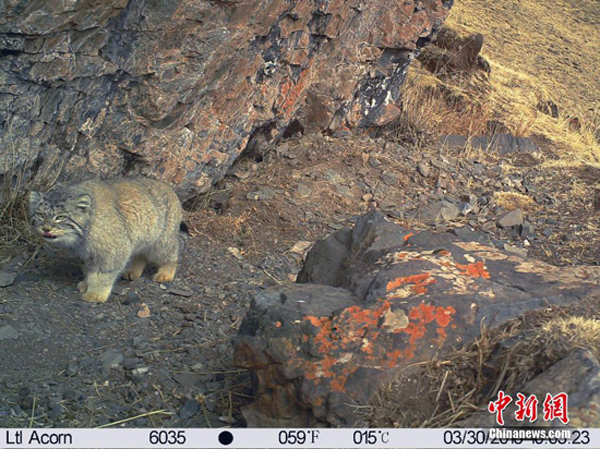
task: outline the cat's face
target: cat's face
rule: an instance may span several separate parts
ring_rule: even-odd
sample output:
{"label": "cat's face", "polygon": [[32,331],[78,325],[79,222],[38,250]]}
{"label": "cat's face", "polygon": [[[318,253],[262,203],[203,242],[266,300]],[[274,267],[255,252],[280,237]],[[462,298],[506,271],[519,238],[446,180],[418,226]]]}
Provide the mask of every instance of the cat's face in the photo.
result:
{"label": "cat's face", "polygon": [[92,202],[89,195],[73,194],[66,188],[58,188],[46,193],[31,192],[29,196],[29,208],[32,225],[45,241],[50,243],[71,246],[76,244],[83,236],[85,231],[89,228],[92,212]]}

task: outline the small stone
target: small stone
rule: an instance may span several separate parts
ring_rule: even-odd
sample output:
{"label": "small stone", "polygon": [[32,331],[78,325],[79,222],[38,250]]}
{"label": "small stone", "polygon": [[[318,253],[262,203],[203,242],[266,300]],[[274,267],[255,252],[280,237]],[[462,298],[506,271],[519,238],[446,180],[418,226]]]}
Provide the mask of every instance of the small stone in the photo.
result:
{"label": "small stone", "polygon": [[516,209],[511,211],[504,214],[497,219],[496,223],[499,228],[508,228],[516,226],[522,225],[524,220],[522,211],[520,209]]}
{"label": "small stone", "polygon": [[16,273],[8,272],[4,271],[0,271],[0,288],[3,287],[7,287],[13,284],[17,275]]}
{"label": "small stone", "polygon": [[115,350],[111,348],[103,353],[100,358],[103,366],[110,368],[116,368],[120,365],[124,358],[122,353]]}
{"label": "small stone", "polygon": [[251,192],[246,195],[247,199],[254,200],[259,200],[259,201],[272,199],[276,197],[276,192],[272,189],[268,188],[264,188],[254,192]]}
{"label": "small stone", "polygon": [[199,406],[198,402],[194,400],[188,399],[180,411],[180,418],[183,419],[188,419],[195,415],[199,410]]}
{"label": "small stone", "polygon": [[393,174],[388,172],[384,172],[382,176],[382,181],[386,184],[390,186],[394,186],[398,184],[398,180],[396,176]]}
{"label": "small stone", "polygon": [[115,285],[112,290],[112,293],[119,296],[125,295],[127,293],[128,289],[126,289],[118,285]]}
{"label": "small stone", "polygon": [[299,184],[297,188],[297,191],[300,196],[305,197],[309,196],[312,192],[312,190],[305,184]]}
{"label": "small stone", "polygon": [[141,376],[145,374],[149,371],[149,368],[144,366],[145,367],[142,367],[136,368],[132,370],[132,374],[136,376]]}
{"label": "small stone", "polygon": [[174,380],[184,387],[192,387],[197,386],[195,385],[203,379],[200,375],[191,373],[181,373],[179,374],[175,374],[173,377]]}
{"label": "small stone", "polygon": [[123,366],[125,369],[129,369],[131,370],[135,368],[138,364],[140,361],[140,359],[133,357],[124,357],[123,362]]}
{"label": "small stone", "polygon": [[23,387],[19,389],[19,396],[23,397],[31,395],[31,389],[28,387]]}
{"label": "small stone", "polygon": [[473,208],[471,204],[469,203],[461,203],[459,207],[460,213],[465,216],[469,214],[469,213],[473,211]]}
{"label": "small stone", "polygon": [[204,363],[198,362],[191,367],[192,371],[197,372],[203,372],[206,368]]}
{"label": "small stone", "polygon": [[426,163],[422,162],[418,164],[418,172],[424,177],[428,177],[430,172],[430,168],[429,167]]}
{"label": "small stone", "polygon": [[503,249],[508,252],[522,257],[526,257],[527,255],[527,250],[522,248],[517,247],[506,243],[503,244]]}
{"label": "small stone", "polygon": [[19,338],[19,332],[13,327],[9,325],[1,327],[0,328],[0,341],[7,340],[15,340]]}
{"label": "small stone", "polygon": [[127,292],[127,293],[125,296],[125,302],[124,300],[123,304],[130,304],[139,300],[140,297],[139,296],[135,291],[131,290]]}
{"label": "small stone", "polygon": [[312,245],[312,242],[306,241],[298,241],[290,248],[290,252],[292,253],[299,254],[304,254],[308,248]]}
{"label": "small stone", "polygon": [[78,365],[74,363],[70,363],[67,368],[66,370],[66,374],[70,377],[76,375],[79,370],[79,366]]}
{"label": "small stone", "polygon": [[64,412],[63,408],[61,404],[56,404],[56,405],[52,407],[52,408],[48,414],[48,416],[52,421],[56,421]]}
{"label": "small stone", "polygon": [[362,200],[366,202],[368,202],[372,200],[373,199],[373,195],[369,193],[362,195]]}
{"label": "small stone", "polygon": [[554,231],[550,228],[545,228],[542,232],[541,231],[542,235],[548,238],[551,237]]}
{"label": "small stone", "polygon": [[218,419],[220,421],[227,424],[235,424],[236,420],[232,417],[226,416],[219,416]]}
{"label": "small stone", "polygon": [[532,224],[525,220],[520,227],[520,234],[523,238],[527,237],[532,233],[533,229],[533,228]]}
{"label": "small stone", "polygon": [[190,291],[179,289],[169,289],[169,293],[173,294],[174,295],[183,297],[187,298],[192,296],[195,294],[191,291]]}
{"label": "small stone", "polygon": [[436,221],[434,222],[452,220],[458,217],[460,211],[455,205],[445,200],[441,200],[433,203],[428,204],[421,208],[417,215],[418,218],[425,221]]}

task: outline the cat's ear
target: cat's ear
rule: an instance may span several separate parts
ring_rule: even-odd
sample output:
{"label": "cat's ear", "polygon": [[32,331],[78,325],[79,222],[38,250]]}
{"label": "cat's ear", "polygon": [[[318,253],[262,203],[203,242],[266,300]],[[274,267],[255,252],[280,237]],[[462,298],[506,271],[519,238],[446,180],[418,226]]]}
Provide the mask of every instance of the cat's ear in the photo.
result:
{"label": "cat's ear", "polygon": [[28,198],[29,204],[29,209],[30,215],[33,215],[35,211],[40,203],[44,195],[40,192],[32,191],[29,194]]}
{"label": "cat's ear", "polygon": [[79,208],[83,209],[87,209],[91,207],[92,203],[91,197],[89,195],[85,194],[80,196],[76,199],[76,206]]}

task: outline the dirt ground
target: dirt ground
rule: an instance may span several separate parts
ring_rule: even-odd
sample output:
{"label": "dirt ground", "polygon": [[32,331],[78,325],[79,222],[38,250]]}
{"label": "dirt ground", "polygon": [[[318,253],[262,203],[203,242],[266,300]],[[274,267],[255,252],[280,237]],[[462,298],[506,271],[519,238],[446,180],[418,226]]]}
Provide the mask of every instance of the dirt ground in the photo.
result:
{"label": "dirt ground", "polygon": [[[420,149],[381,138],[313,135],[293,139],[259,155],[242,158],[218,188],[188,205],[187,220],[192,231],[176,281],[164,286],[151,281],[149,273],[136,282],[119,281],[107,304],[94,305],[83,302],[75,288],[81,274],[75,264],[47,249],[30,246],[0,267],[0,299],[0,427],[54,426],[59,427],[131,426],[208,427],[244,425],[238,406],[252,400],[249,375],[233,366],[230,339],[235,335],[254,292],[270,286],[294,281],[311,243],[351,223],[370,208],[377,207],[409,228],[435,228],[442,232],[469,232],[467,227],[488,232],[491,244],[558,264],[597,264],[599,219],[595,191],[587,187],[598,177],[597,169],[540,171],[540,161],[553,155],[542,147],[540,154],[516,154],[502,158],[492,154],[471,154],[463,150],[447,150],[435,142]],[[426,219],[425,205],[448,201],[464,212],[436,223]],[[515,206],[520,206],[530,227],[497,228],[495,219]]]}

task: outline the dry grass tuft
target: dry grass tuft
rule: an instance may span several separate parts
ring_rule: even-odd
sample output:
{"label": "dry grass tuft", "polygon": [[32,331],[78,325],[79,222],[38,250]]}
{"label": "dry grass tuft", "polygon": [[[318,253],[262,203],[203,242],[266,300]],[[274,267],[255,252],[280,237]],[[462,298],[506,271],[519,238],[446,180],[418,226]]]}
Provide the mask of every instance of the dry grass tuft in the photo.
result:
{"label": "dry grass tuft", "polygon": [[515,192],[494,192],[494,201],[496,205],[504,209],[509,210],[519,209],[526,210],[530,210],[536,207],[536,202],[530,197],[526,195]]}
{"label": "dry grass tuft", "polygon": [[[436,77],[425,70],[417,62],[411,66],[403,92],[404,117],[425,135],[458,134],[469,136],[490,133],[485,124],[490,120],[501,123],[508,132],[518,136],[539,136],[545,139],[560,158],[544,162],[547,167],[571,167],[586,164],[600,167],[600,84],[596,75],[600,72],[600,60],[597,56],[600,45],[600,29],[596,18],[600,16],[600,4],[594,0],[585,0],[576,3],[562,2],[540,2],[533,0],[505,0],[494,2],[483,0],[457,0],[445,25],[462,35],[480,32],[485,37],[482,55],[490,62],[491,70],[489,77],[484,73],[443,75]],[[559,116],[554,117],[541,111],[539,106],[550,103],[558,104]]]}
{"label": "dry grass tuft", "polygon": [[408,71],[401,95],[402,112],[399,118],[385,128],[386,134],[390,137],[413,144],[425,144],[438,134],[454,134],[475,135],[483,133],[488,120],[492,118],[487,107],[489,92],[485,74],[477,74],[473,77],[459,77],[454,84],[445,83],[415,62]]}
{"label": "dry grass tuft", "polygon": [[450,353],[443,361],[433,361],[424,363],[400,374],[396,380],[382,390],[370,407],[363,409],[364,425],[375,427],[447,427],[484,408],[500,389],[510,393],[577,349],[588,349],[596,355],[600,355],[600,320],[576,316],[558,316],[549,312],[537,312],[509,323],[497,330],[482,329],[480,337],[473,343]]}
{"label": "dry grass tuft", "polygon": [[20,159],[15,150],[12,155],[6,158],[0,170],[4,175],[0,176],[1,181],[0,188],[0,253],[9,257],[21,249],[21,243],[39,243],[37,236],[33,233],[29,224],[28,207],[28,196],[31,191],[46,191],[55,184],[62,169],[63,163],[56,155],[43,159],[34,159],[24,158],[30,162],[23,162],[23,158]]}

